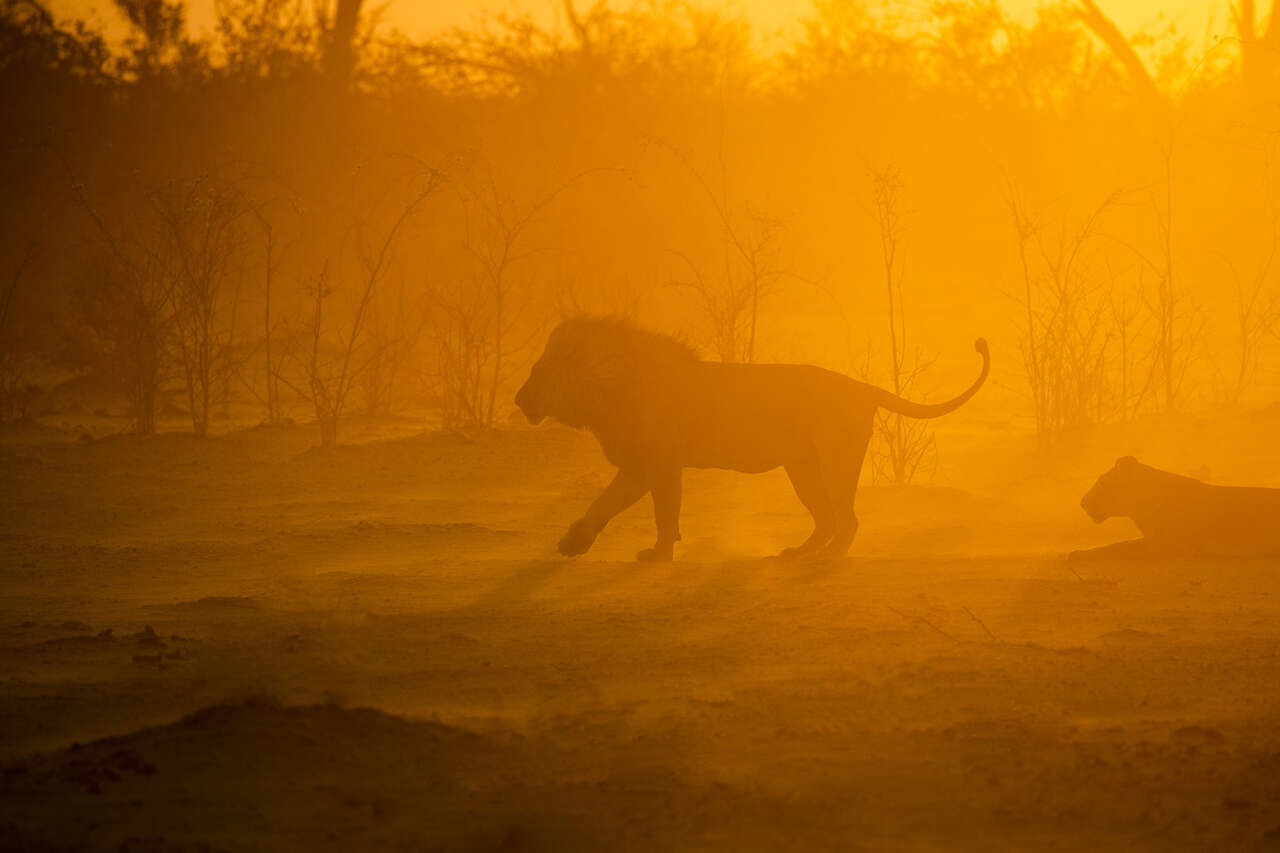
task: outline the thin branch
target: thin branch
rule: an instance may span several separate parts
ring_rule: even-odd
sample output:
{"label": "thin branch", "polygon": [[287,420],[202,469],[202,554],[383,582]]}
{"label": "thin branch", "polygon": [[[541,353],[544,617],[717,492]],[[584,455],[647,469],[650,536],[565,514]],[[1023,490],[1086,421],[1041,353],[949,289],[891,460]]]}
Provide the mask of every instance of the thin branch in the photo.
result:
{"label": "thin branch", "polygon": [[993,642],[999,642],[995,636],[983,621],[978,617],[966,606],[962,607],[962,608],[966,614],[976,622]]}
{"label": "thin branch", "polygon": [[959,643],[960,641],[954,636],[945,631],[924,617],[914,614],[908,614],[891,606],[889,610],[906,620],[920,622],[932,629],[944,637],[954,642]]}

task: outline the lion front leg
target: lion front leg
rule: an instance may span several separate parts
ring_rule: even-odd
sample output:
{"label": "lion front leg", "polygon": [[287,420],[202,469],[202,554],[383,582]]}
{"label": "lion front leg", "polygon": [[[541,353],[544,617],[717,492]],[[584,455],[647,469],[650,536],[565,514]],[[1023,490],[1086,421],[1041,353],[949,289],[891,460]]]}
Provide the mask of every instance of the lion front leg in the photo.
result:
{"label": "lion front leg", "polygon": [[1114,559],[1141,559],[1166,555],[1165,549],[1155,548],[1148,539],[1141,539],[1127,540],[1091,549],[1071,551],[1067,559],[1072,562],[1080,561]]}
{"label": "lion front leg", "polygon": [[655,519],[657,530],[657,540],[653,548],[641,550],[637,555],[638,560],[644,562],[660,562],[673,560],[674,554],[674,544],[681,539],[679,528],[679,518],[682,496],[682,468],[676,467],[657,472],[651,481],[650,490],[653,496]]}
{"label": "lion front leg", "polygon": [[594,501],[583,516],[571,524],[558,544],[558,551],[565,556],[577,556],[588,551],[595,539],[611,519],[638,501],[649,489],[643,479],[626,470],[620,470],[601,495]]}
{"label": "lion front leg", "polygon": [[588,551],[595,539],[603,528],[603,525],[598,525],[590,519],[584,517],[573,522],[558,543],[558,552],[565,556],[578,556]]}

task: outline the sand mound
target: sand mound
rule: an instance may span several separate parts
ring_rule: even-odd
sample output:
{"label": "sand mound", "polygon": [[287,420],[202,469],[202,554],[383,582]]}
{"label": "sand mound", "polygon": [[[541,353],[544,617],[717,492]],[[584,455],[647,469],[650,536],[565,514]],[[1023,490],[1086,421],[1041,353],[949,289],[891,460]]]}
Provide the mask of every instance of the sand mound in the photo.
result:
{"label": "sand mound", "polygon": [[[424,849],[498,848],[514,843],[518,848],[576,846],[561,830],[554,838],[503,795],[527,770],[528,752],[517,737],[499,741],[438,723],[411,721],[373,709],[335,706],[282,707],[264,699],[208,707],[173,723],[36,756],[5,767],[0,785],[0,849],[166,849],[370,849],[410,837]],[[471,792],[481,786],[490,794],[478,803]]]}

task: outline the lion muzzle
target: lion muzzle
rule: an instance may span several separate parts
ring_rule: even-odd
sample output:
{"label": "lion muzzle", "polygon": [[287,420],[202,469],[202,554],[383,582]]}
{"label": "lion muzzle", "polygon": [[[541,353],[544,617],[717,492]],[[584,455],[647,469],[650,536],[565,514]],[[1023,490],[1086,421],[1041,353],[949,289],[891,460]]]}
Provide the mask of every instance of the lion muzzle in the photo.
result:
{"label": "lion muzzle", "polygon": [[546,419],[546,414],[539,410],[532,399],[533,395],[529,390],[528,382],[516,393],[515,402],[517,406],[525,416],[529,423],[535,425]]}
{"label": "lion muzzle", "polygon": [[1092,491],[1083,497],[1080,502],[1080,506],[1091,519],[1096,523],[1101,523],[1107,519],[1109,515],[1096,506],[1095,501],[1091,500],[1092,496]]}

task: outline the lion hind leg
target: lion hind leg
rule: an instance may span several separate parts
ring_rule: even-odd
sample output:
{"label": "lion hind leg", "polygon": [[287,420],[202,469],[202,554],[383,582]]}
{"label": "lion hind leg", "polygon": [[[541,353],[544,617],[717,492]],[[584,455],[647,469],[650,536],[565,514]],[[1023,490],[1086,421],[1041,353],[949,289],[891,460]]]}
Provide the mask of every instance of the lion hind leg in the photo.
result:
{"label": "lion hind leg", "polygon": [[855,512],[856,494],[870,434],[869,429],[865,437],[841,448],[826,459],[828,487],[834,497],[835,525],[834,534],[824,547],[823,552],[826,556],[839,557],[848,554],[859,528],[859,522]]}
{"label": "lion hind leg", "polygon": [[779,556],[792,557],[814,553],[829,541],[835,532],[835,511],[816,459],[811,461],[786,465],[785,469],[799,498],[814,520],[814,531],[801,545],[784,549]]}
{"label": "lion hind leg", "polygon": [[855,513],[850,512],[847,517],[841,519],[835,534],[822,550],[825,555],[835,557],[846,556],[851,547],[859,527],[859,522]]}

